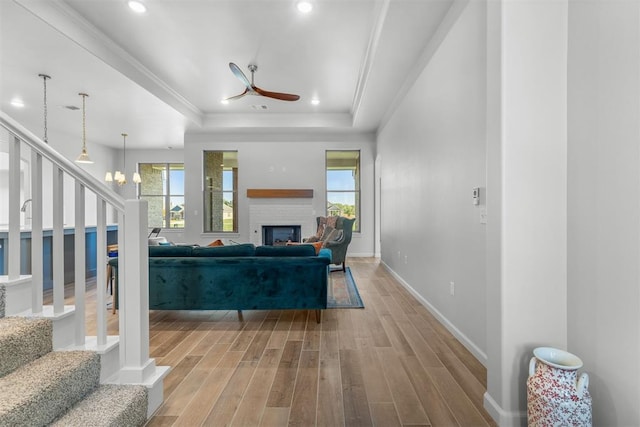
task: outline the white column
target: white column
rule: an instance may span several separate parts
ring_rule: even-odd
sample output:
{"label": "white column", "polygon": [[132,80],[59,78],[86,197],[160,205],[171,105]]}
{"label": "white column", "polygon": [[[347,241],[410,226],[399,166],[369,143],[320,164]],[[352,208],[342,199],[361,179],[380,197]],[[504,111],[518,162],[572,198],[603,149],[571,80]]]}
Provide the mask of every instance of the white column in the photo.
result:
{"label": "white column", "polygon": [[[125,277],[119,284],[120,306],[119,306],[121,341],[124,345],[124,364],[121,374],[121,381],[127,383],[141,383],[155,373],[155,361],[149,358],[149,317],[148,261],[147,224],[147,200],[127,200],[125,204],[124,229],[120,236],[124,235],[124,247],[126,251],[126,255],[120,252],[123,246],[119,240],[119,269],[123,268],[124,276],[121,272],[120,278]],[[126,256],[124,267],[121,263]]]}
{"label": "white column", "polygon": [[[534,348],[542,345],[566,348],[567,341],[567,55],[568,0],[546,1],[491,1],[489,20],[501,26],[498,38],[489,27],[488,49],[491,68],[498,64],[501,78],[498,86],[488,86],[494,93],[488,95],[494,111],[488,112],[488,134],[496,140],[488,140],[490,161],[498,160],[496,172],[490,166],[488,183],[499,184],[501,204],[499,223],[488,229],[489,261],[488,318],[488,389],[484,404],[501,426],[526,424],[526,381],[528,374],[528,363]],[[492,218],[488,210],[488,225]]]}
{"label": "white column", "polygon": [[20,140],[16,137],[12,137],[9,143],[9,198],[8,202],[9,218],[8,243],[9,248],[7,261],[8,261],[7,271],[9,280],[14,280],[19,279],[20,275],[20,183]]}

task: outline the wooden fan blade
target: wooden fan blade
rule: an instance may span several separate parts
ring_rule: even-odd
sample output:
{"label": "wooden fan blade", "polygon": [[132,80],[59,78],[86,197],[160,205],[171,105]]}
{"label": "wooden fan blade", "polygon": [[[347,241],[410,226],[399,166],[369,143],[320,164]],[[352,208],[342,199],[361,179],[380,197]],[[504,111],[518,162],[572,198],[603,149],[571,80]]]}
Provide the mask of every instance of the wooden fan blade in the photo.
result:
{"label": "wooden fan blade", "polygon": [[249,91],[250,90],[246,89],[241,94],[237,95],[224,99],[225,101],[229,101],[239,99],[243,97],[249,93]]}
{"label": "wooden fan blade", "polygon": [[234,63],[230,62],[229,66],[232,72],[247,88],[247,89],[251,89],[251,84],[247,77],[246,76],[238,66]]}
{"label": "wooden fan blade", "polygon": [[253,85],[253,90],[260,95],[280,100],[289,101],[295,101],[299,100],[300,96],[299,95],[291,94],[276,92],[272,92],[261,89]]}

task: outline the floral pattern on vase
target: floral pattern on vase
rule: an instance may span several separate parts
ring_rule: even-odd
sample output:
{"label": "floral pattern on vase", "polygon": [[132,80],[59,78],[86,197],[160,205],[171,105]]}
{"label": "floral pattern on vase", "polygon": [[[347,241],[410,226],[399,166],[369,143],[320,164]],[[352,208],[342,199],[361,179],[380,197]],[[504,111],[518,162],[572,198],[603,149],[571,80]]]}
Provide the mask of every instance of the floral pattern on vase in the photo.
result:
{"label": "floral pattern on vase", "polygon": [[577,371],[582,365],[582,361],[576,356],[565,351],[548,347],[542,347],[534,349],[534,357],[530,360],[529,375],[527,382],[527,403],[528,427],[540,426],[578,426],[583,427],[592,425],[592,401],[588,389],[588,374],[582,373],[578,379]]}

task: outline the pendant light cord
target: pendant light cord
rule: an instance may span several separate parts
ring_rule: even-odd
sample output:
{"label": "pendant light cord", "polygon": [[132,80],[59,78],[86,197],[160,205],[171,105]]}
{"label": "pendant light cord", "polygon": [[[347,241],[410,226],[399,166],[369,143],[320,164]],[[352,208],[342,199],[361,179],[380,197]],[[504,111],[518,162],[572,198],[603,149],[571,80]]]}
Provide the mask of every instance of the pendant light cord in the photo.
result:
{"label": "pendant light cord", "polygon": [[82,96],[82,132],[83,148],[83,152],[86,151],[86,121],[85,102],[87,96],[89,96],[85,93],[79,93],[80,96]]}
{"label": "pendant light cord", "polygon": [[47,79],[50,79],[51,77],[45,74],[39,74],[38,76],[43,78],[43,85],[44,89],[43,94],[44,92],[43,99],[44,121],[44,142],[48,144],[48,139],[47,116]]}

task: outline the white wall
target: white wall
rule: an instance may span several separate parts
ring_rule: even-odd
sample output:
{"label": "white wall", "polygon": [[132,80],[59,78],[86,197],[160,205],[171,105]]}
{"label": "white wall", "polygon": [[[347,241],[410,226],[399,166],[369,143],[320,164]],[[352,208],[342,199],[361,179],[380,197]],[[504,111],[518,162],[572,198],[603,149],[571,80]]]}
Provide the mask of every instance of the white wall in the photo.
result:
{"label": "white wall", "polygon": [[[381,234],[382,260],[391,269],[426,302],[439,312],[468,347],[482,362],[486,364],[485,293],[485,225],[480,223],[480,212],[485,203],[485,58],[485,38],[486,26],[485,7],[482,2],[470,2],[407,95],[378,136],[378,152],[381,163]],[[480,207],[472,205],[472,190],[480,186],[482,195]],[[449,294],[452,280],[455,284],[455,295]]]}
{"label": "white wall", "polygon": [[[354,233],[349,249],[349,256],[372,256],[374,249],[374,201],[373,197],[374,175],[374,135],[315,135],[311,133],[301,135],[271,133],[267,135],[254,133],[245,135],[239,133],[228,135],[194,133],[185,135],[184,150],[127,151],[127,161],[133,164],[141,162],[185,162],[185,227],[183,231],[163,230],[162,234],[174,242],[206,244],[218,238],[243,242],[252,241],[249,228],[249,201],[245,195],[248,188],[301,188],[314,190],[313,208],[309,223],[315,222],[315,216],[325,215],[325,150],[361,150],[361,190],[362,194],[361,219],[361,233]],[[237,150],[239,162],[239,233],[203,233],[202,218],[202,154],[203,150]],[[304,235],[316,232],[308,227],[302,231]],[[127,195],[134,195],[134,189],[127,187]]]}
{"label": "white wall", "polygon": [[568,346],[570,351],[580,356],[590,377],[590,389],[593,399],[594,425],[611,426],[640,426],[640,387],[638,383],[640,352],[640,144],[640,66],[638,60],[640,52],[640,5],[634,1],[570,1],[569,6],[569,37],[568,86],[569,90],[568,151]]}
{"label": "white wall", "polygon": [[[492,344],[488,349],[489,362],[485,406],[502,426],[526,424],[526,382],[533,349],[539,346],[566,348],[567,338],[566,254],[567,146],[566,126],[567,106],[567,1],[505,1],[499,2],[501,15],[496,18],[493,4],[490,10],[491,23],[499,26],[497,35],[490,29],[491,45],[487,45],[491,71],[500,70],[500,83],[488,79],[491,90],[489,108],[498,108],[489,113],[489,182],[499,187],[500,211],[499,224],[489,230],[488,270],[495,281],[488,282],[488,341]],[[488,212],[488,221],[493,221],[492,213]]]}

